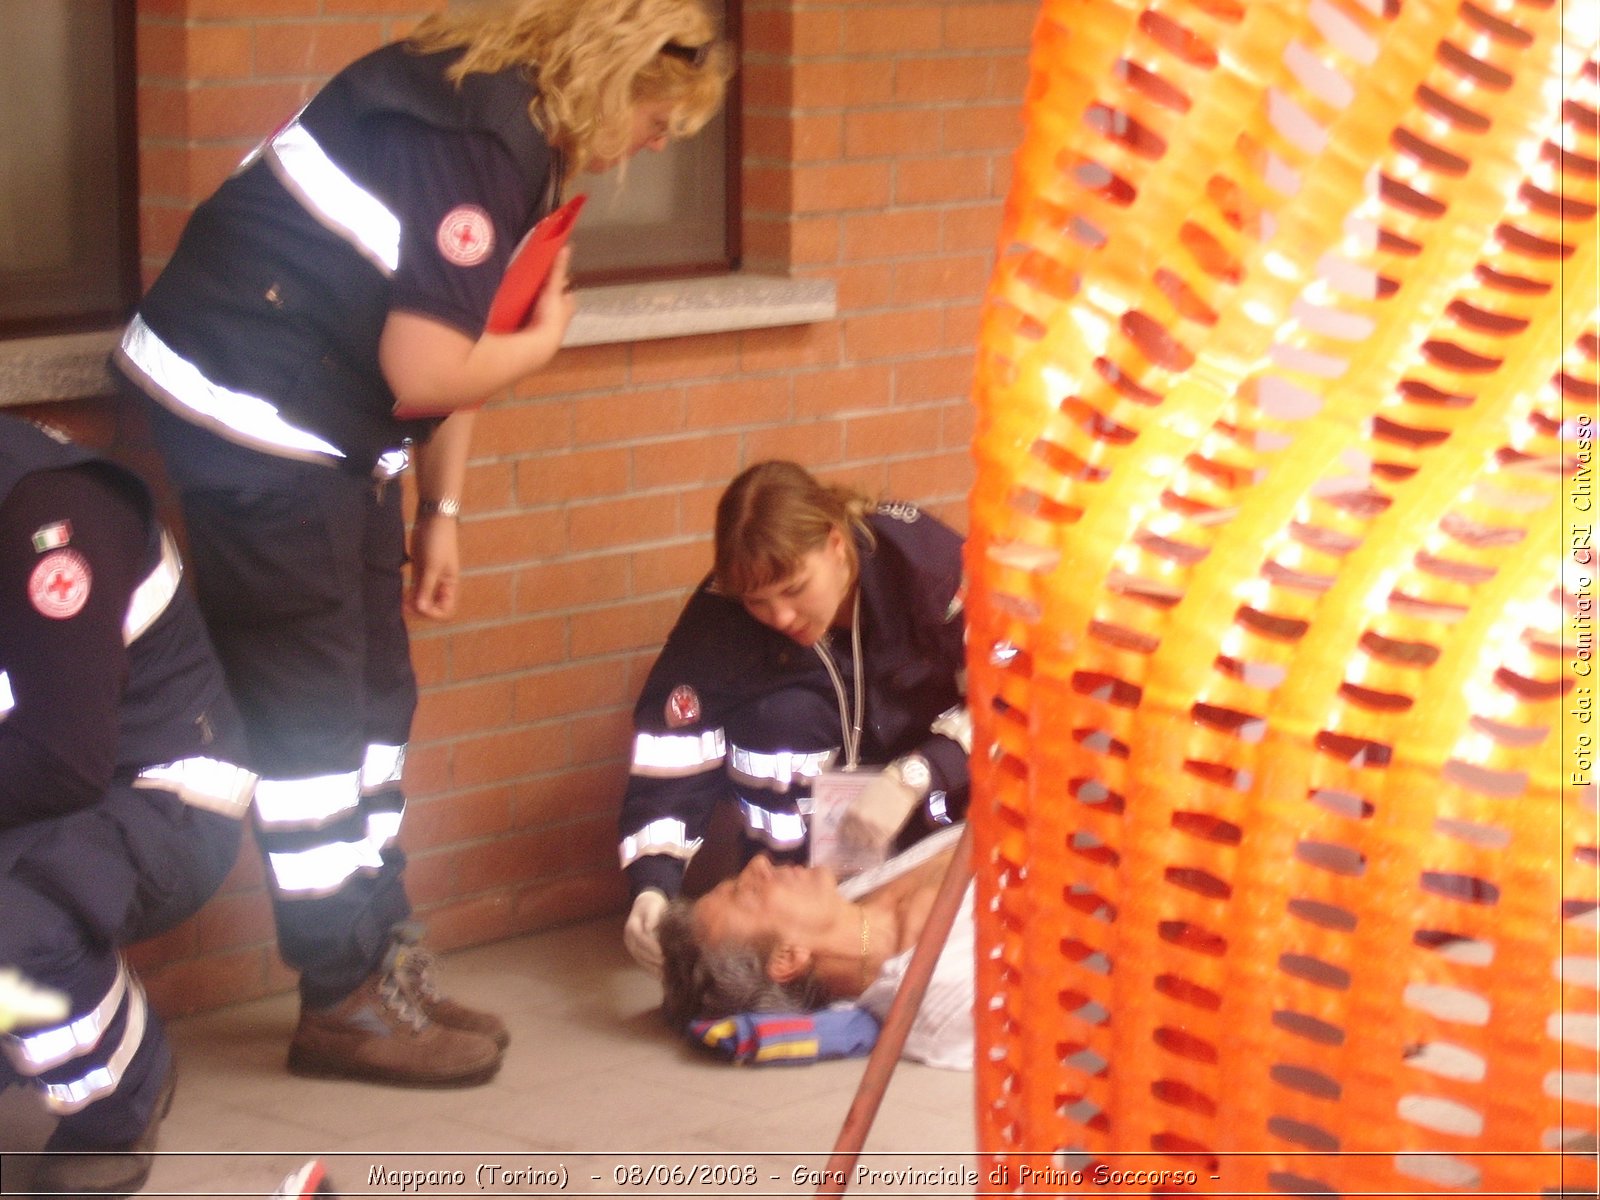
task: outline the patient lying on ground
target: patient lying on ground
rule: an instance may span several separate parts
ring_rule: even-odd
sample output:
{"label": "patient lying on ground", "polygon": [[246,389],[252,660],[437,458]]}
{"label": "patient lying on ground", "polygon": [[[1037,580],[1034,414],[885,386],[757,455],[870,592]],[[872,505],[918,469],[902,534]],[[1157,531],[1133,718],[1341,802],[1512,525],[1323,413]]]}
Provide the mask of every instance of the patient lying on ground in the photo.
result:
{"label": "patient lying on ground", "polygon": [[[841,1000],[855,1003],[883,1019],[902,978],[952,854],[959,827],[952,827],[867,873],[840,884],[827,867],[775,866],[763,855],[695,901],[678,898],[667,909],[659,929],[665,959],[663,1012],[678,1029],[694,1018],[718,1018],[744,1012],[791,1012],[815,1010]],[[970,884],[902,1051],[903,1056],[944,1068],[971,1069],[973,1052],[973,970],[972,893]]]}

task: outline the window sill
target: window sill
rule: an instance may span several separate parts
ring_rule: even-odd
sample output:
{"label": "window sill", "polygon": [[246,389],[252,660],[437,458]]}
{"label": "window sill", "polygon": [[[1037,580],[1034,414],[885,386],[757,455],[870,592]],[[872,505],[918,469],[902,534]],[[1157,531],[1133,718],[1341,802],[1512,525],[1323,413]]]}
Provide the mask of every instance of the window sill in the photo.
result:
{"label": "window sill", "polygon": [[[721,276],[579,289],[579,310],[563,342],[565,346],[588,346],[819,322],[834,318],[837,308],[835,284],[829,279],[793,280],[775,276],[732,274]],[[115,390],[107,361],[121,330],[105,330],[76,334],[0,340],[0,408],[106,396]]]}
{"label": "window sill", "polygon": [[578,289],[579,309],[563,341],[563,346],[591,346],[748,329],[813,323],[832,319],[837,313],[836,286],[831,279],[794,280],[776,276],[737,274]]}

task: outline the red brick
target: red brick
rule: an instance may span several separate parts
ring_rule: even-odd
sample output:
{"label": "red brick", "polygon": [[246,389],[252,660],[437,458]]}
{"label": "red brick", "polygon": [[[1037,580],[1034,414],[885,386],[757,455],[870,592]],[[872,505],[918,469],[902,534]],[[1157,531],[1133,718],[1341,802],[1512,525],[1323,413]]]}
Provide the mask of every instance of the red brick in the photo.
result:
{"label": "red brick", "polygon": [[327,78],[352,61],[383,44],[386,39],[383,27],[375,22],[325,22],[311,26],[263,24],[256,28],[256,70],[261,77],[302,76],[320,79]]}
{"label": "red brick", "polygon": [[512,896],[503,891],[490,895],[442,904],[428,909],[421,914],[427,922],[429,945],[442,951],[503,939],[523,931],[513,924]]}
{"label": "red brick", "polygon": [[981,204],[949,206],[941,210],[942,234],[938,248],[946,252],[981,251],[992,255],[995,251],[999,237],[1003,212],[1002,204],[987,202]]}
{"label": "red brick", "polygon": [[1023,122],[1019,105],[1012,103],[990,105],[968,105],[946,111],[943,115],[943,149],[948,152],[979,150],[995,150],[1012,151],[1022,142]]}
{"label": "red brick", "polygon": [[892,274],[880,264],[865,264],[837,268],[833,274],[837,290],[838,312],[841,319],[866,310],[880,310],[888,305],[892,286]]}
{"label": "red brick", "polygon": [[525,563],[552,556],[564,548],[563,518],[559,510],[550,509],[536,512],[525,511],[510,517],[486,517],[463,522],[460,537],[463,562],[480,567],[501,563]]}
{"label": "red brick", "polygon": [[[618,388],[626,384],[630,349],[626,344],[564,348],[543,369],[528,376],[514,388],[514,395],[521,399],[563,395],[567,393]],[[584,299],[581,286],[576,293],[580,307]],[[549,413],[542,413],[539,419],[548,419]]]}
{"label": "red brick", "polygon": [[450,638],[451,678],[458,681],[502,674],[544,665],[558,659],[564,651],[565,621],[559,616],[511,621],[475,630],[455,632]]}
{"label": "red brick", "polygon": [[794,99],[793,77],[785,62],[763,62],[747,54],[740,70],[741,96],[745,114],[750,115],[786,110],[792,107]]}
{"label": "red brick", "polygon": [[219,83],[195,90],[186,96],[188,112],[186,127],[191,137],[201,140],[233,138],[247,139],[253,142],[280,125],[302,105],[309,93],[308,86],[290,83]]}
{"label": "red brick", "polygon": [[799,375],[795,380],[795,414],[797,420],[806,420],[843,413],[884,408],[891,403],[892,368],[884,364],[867,364]]}
{"label": "red brick", "polygon": [[619,705],[607,709],[575,715],[569,724],[575,744],[586,748],[589,761],[614,760],[630,754],[633,735],[632,730],[631,705]]}
{"label": "red brick", "polygon": [[493,403],[478,413],[473,426],[472,457],[515,456],[559,448],[564,449],[572,443],[573,414],[570,402],[515,403]]}
{"label": "red brick", "polygon": [[[322,0],[189,0],[178,7],[192,22],[217,19],[241,21],[257,18],[278,19],[290,17],[306,17],[318,15],[321,9]],[[146,0],[141,0],[142,7]]]}
{"label": "red brick", "polygon": [[253,946],[274,944],[276,936],[275,925],[270,901],[262,891],[214,896],[196,916],[193,921],[197,934],[197,950],[202,953],[213,953]]}
{"label": "red brick", "polygon": [[844,257],[852,263],[929,254],[938,250],[942,215],[938,209],[896,209],[872,213],[854,213],[841,218]]}
{"label": "red brick", "polygon": [[184,49],[184,68],[188,81],[233,80],[251,77],[253,64],[253,42],[251,30],[244,26],[200,26],[188,28]]}
{"label": "red brick", "polygon": [[886,157],[893,158],[908,152],[924,153],[937,146],[937,123],[930,120],[926,112],[902,109],[888,109],[849,113],[844,118],[844,157],[852,159]]}
{"label": "red brick", "polygon": [[897,205],[939,204],[984,199],[990,195],[991,173],[989,160],[984,156],[968,155],[957,158],[950,156],[914,158],[903,158],[895,164],[893,202]]}
{"label": "red brick", "polygon": [[670,537],[678,531],[675,507],[658,496],[649,496],[607,501],[595,504],[575,504],[567,507],[568,541],[574,552],[592,551]]}
{"label": "red brick", "polygon": [[769,459],[789,459],[809,466],[837,462],[843,454],[844,436],[842,422],[828,420],[793,424],[752,433],[746,439],[748,455],[751,462]]}
{"label": "red brick", "polygon": [[[973,482],[975,468],[969,450],[964,449],[929,457],[918,457],[888,464],[887,495],[919,499],[931,496],[952,495],[964,497]],[[964,499],[953,505],[954,511],[935,510],[935,514],[959,531],[966,530],[968,521]]]}
{"label": "red brick", "polygon": [[840,358],[839,332],[831,321],[798,326],[785,326],[744,331],[740,341],[739,368],[745,372],[794,371],[798,369],[835,364]]}
{"label": "red brick", "polygon": [[511,827],[511,787],[502,784],[475,791],[459,792],[448,796],[413,799],[408,803],[405,820],[408,841],[418,846],[440,846],[463,842],[477,841],[502,835]]}
{"label": "red brick", "polygon": [[[709,538],[713,528],[715,508],[725,487],[725,482],[698,488],[686,488],[679,495],[681,533],[688,536]],[[744,435],[747,449],[760,437],[761,431],[755,430]],[[758,461],[758,457],[747,453],[746,462]]]}
{"label": "red brick", "polygon": [[942,43],[944,16],[940,6],[882,4],[856,9],[845,14],[845,51],[853,55],[871,55],[878,58],[911,55],[938,49]]}
{"label": "red brick", "polygon": [[481,787],[566,766],[570,757],[570,742],[566,727],[556,724],[495,730],[478,737],[459,740],[453,747],[452,775],[455,786],[465,788]]}
{"label": "red brick", "polygon": [[964,400],[971,395],[976,365],[974,356],[969,354],[946,354],[935,357],[896,363],[893,367],[893,398],[896,405],[918,405],[930,402],[954,399]]}
{"label": "red brick", "polygon": [[[514,828],[535,829],[555,824],[561,824],[605,810],[615,811],[617,803],[623,793],[627,776],[627,763],[615,755],[611,761],[600,764],[586,764],[573,769],[519,782],[515,787],[513,810]],[[606,863],[613,870],[617,869],[613,846]]]}
{"label": "red brick", "polygon": [[636,344],[632,350],[631,378],[632,384],[673,382],[722,377],[735,371],[738,343],[738,334],[726,333],[691,337],[657,340]]}
{"label": "red brick", "polygon": [[412,738],[418,742],[441,739],[504,725],[513,715],[514,683],[507,678],[452,686],[439,686],[430,690],[427,704],[420,706],[413,725]]}
{"label": "red brick", "polygon": [[406,891],[415,908],[422,910],[438,903],[455,894],[458,865],[470,852],[458,846],[447,850],[423,850],[407,846],[408,860],[406,870]]}
{"label": "red brick", "polygon": [[[610,661],[588,661],[556,666],[549,670],[529,672],[517,677],[515,693],[515,721],[522,723],[548,720],[603,708],[629,705],[632,699],[625,676]],[[575,739],[577,746],[586,745],[581,739]]]}
{"label": "red brick", "polygon": [[405,770],[405,785],[408,795],[422,795],[435,794],[450,789],[450,746],[445,743],[421,744],[413,742],[408,746]]}
{"label": "red brick", "polygon": [[829,60],[820,62],[798,62],[792,70],[792,106],[800,110],[821,109],[825,110],[848,109],[886,103],[895,98],[894,71],[887,69],[885,62],[868,60],[856,61]]}
{"label": "red brick", "polygon": [[136,69],[141,88],[160,81],[181,83],[184,78],[187,29],[182,25],[172,22],[141,20],[138,26],[136,41]]}
{"label": "red brick", "polygon": [[[686,602],[689,593],[711,569],[712,551],[709,542],[700,538],[671,545],[652,547],[634,554],[632,564],[634,584],[633,595],[640,598],[651,597],[663,591],[668,592],[679,603]],[[735,472],[730,472],[727,478],[719,482],[723,487]]]}
{"label": "red brick", "polygon": [[851,317],[845,323],[847,362],[909,356],[926,353],[940,348],[943,323],[941,310],[930,308]]}
{"label": "red brick", "polygon": [[541,882],[517,890],[514,902],[516,927],[525,930],[541,929],[595,917],[607,913],[621,913],[629,897],[626,882],[620,871],[601,869]]}
{"label": "red brick", "polygon": [[945,10],[944,44],[947,48],[959,50],[1005,50],[1028,45],[1040,11],[1037,4],[992,2],[988,3],[951,6]]}
{"label": "red brick", "polygon": [[154,972],[140,972],[150,1003],[163,1017],[173,1018],[215,1008],[226,1004],[267,994],[269,990],[265,973],[267,950],[247,949],[226,954],[210,955],[167,965]]}
{"label": "red brick", "polygon": [[631,449],[633,483],[639,489],[651,489],[728,478],[737,468],[741,446],[739,434],[732,433],[720,435],[699,435],[684,439],[656,442]]}
{"label": "red brick", "polygon": [[942,346],[968,351],[975,354],[982,322],[982,309],[980,301],[967,305],[951,305],[946,308]]}
{"label": "red brick", "polygon": [[659,648],[680,610],[682,602],[675,598],[653,599],[606,607],[572,616],[572,654],[578,659],[636,649]]}
{"label": "red brick", "polygon": [[574,443],[579,446],[623,442],[681,432],[685,427],[685,401],[683,391],[677,387],[676,388],[634,389],[576,400],[574,407]]}
{"label": "red brick", "polygon": [[601,449],[577,450],[520,461],[517,467],[517,501],[524,505],[540,505],[626,493],[629,486],[630,452],[625,446]]}
{"label": "red brick", "polygon": [[973,101],[991,98],[991,64],[987,58],[959,56],[938,56],[921,58],[908,58],[895,63],[891,98],[897,101],[924,104]]}
{"label": "red brick", "polygon": [[806,165],[795,167],[792,176],[793,207],[796,213],[836,212],[883,207],[891,198],[894,169],[889,162],[856,162],[858,163]]}
{"label": "red brick", "polygon": [[787,377],[777,376],[753,378],[747,376],[693,386],[686,390],[688,425],[692,430],[708,430],[728,427],[741,428],[786,420],[789,416],[791,388]]}
{"label": "red brick", "polygon": [[846,437],[845,454],[847,459],[882,459],[928,452],[939,448],[940,428],[936,415],[930,419],[928,410],[898,410],[887,414],[857,417],[847,420],[845,428]]}
{"label": "red brick", "polygon": [[983,297],[991,272],[991,265],[987,256],[948,256],[896,263],[893,269],[892,305],[911,306],[946,300],[968,300]]}
{"label": "red brick", "polygon": [[514,577],[515,599],[514,611],[524,613],[546,613],[576,606],[620,599],[628,595],[630,573],[629,556],[625,554],[598,554],[575,558],[564,558],[519,570]]}

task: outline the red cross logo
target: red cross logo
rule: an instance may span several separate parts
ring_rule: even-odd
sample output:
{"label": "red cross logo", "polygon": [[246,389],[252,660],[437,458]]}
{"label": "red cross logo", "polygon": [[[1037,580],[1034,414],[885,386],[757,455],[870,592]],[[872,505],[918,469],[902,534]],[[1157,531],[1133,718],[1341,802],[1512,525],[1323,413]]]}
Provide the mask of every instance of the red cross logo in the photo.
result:
{"label": "red cross logo", "polygon": [[90,594],[91,574],[87,561],[76,551],[63,549],[52,552],[39,561],[30,575],[29,586],[30,599],[37,611],[51,619],[68,619],[83,609]]}
{"label": "red cross logo", "polygon": [[436,241],[441,255],[448,261],[458,266],[469,267],[483,262],[493,250],[494,234],[492,223],[484,209],[474,205],[460,205],[448,212],[439,225]]}

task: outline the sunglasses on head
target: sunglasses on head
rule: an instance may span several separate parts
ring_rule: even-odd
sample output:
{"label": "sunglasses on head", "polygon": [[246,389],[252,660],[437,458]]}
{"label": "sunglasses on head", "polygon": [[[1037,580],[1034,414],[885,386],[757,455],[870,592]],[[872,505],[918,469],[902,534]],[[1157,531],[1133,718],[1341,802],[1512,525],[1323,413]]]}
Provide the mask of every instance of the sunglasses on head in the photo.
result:
{"label": "sunglasses on head", "polygon": [[697,69],[703,66],[708,58],[714,43],[710,42],[695,46],[690,46],[670,41],[661,46],[660,53],[677,59]]}

